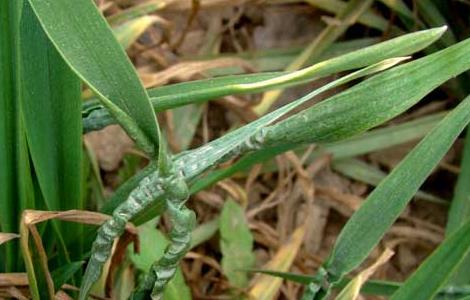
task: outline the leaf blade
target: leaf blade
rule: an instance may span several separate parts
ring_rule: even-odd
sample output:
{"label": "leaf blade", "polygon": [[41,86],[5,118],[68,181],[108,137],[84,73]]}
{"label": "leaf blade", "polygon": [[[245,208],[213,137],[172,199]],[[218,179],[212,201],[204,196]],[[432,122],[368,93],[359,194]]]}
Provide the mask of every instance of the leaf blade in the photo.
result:
{"label": "leaf blade", "polygon": [[366,201],[356,213],[349,220],[341,232],[331,254],[326,262],[325,267],[331,275],[337,279],[349,272],[365,259],[381,238],[396,219],[422,183],[449,148],[462,130],[470,120],[470,96],[440,122],[406,157],[369,196]]}
{"label": "leaf blade", "polygon": [[[408,34],[327,60],[321,62],[300,70],[292,72],[277,72],[230,76],[176,84],[148,90],[155,110],[160,111],[192,103],[200,103],[223,96],[261,92],[302,84],[335,73],[364,67],[392,57],[406,56],[423,49],[438,39],[445,32],[445,27],[441,27]],[[85,132],[99,129],[114,122],[107,111],[99,108],[93,102],[84,105],[84,122]]]}
{"label": "leaf blade", "polygon": [[[137,141],[146,152],[155,153],[154,148],[158,143],[158,136],[159,130],[155,115],[151,107],[148,96],[139,79],[129,59],[115,38],[111,30],[102,16],[97,10],[93,2],[89,0],[70,1],[64,0],[29,0],[29,1],[49,38],[71,68],[100,98],[127,131],[129,135]],[[83,29],[86,23],[87,29]]]}

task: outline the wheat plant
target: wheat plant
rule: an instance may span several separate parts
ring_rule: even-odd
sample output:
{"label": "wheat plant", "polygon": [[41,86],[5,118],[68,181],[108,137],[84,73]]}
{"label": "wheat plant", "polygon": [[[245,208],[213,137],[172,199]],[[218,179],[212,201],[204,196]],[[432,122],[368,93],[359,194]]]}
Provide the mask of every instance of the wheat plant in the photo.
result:
{"label": "wheat plant", "polygon": [[[145,90],[132,64],[109,25],[91,0],[2,0],[0,6],[1,21],[0,48],[0,116],[0,164],[0,223],[1,235],[0,272],[13,273],[23,268],[27,271],[29,295],[33,299],[52,299],[67,280],[81,286],[77,299],[87,300],[93,285],[99,282],[115,241],[124,232],[166,213],[171,223],[168,245],[161,256],[140,279],[130,299],[161,299],[167,285],[178,271],[178,264],[192,246],[191,234],[196,226],[197,215],[185,205],[190,195],[241,170],[285,152],[311,144],[317,144],[344,149],[351,140],[405,112],[443,83],[470,69],[470,40],[447,44],[443,49],[413,60],[410,56],[438,42],[447,31],[445,26],[408,33],[295,70],[225,76],[171,85]],[[316,273],[308,276],[262,270],[266,273],[305,284],[304,299],[326,299],[335,290],[345,288],[338,298],[353,299],[361,287],[366,288],[374,282],[349,281],[347,276],[363,263],[470,121],[470,98],[466,97],[446,115],[435,117],[426,124],[425,137],[375,189],[342,229],[329,256]],[[173,154],[159,125],[156,113],[191,104],[202,103],[227,95],[248,94],[277,90],[310,82],[339,73],[336,79],[292,102],[268,113],[260,112],[259,118],[195,149]],[[38,217],[27,210],[58,211],[83,210],[86,206],[82,192],[85,179],[83,173],[82,134],[112,125],[119,124],[149,160],[148,166],[124,183],[102,207],[101,213],[112,216],[88,224],[102,224],[96,234],[81,225],[54,220],[46,225],[36,225],[56,217]],[[446,292],[445,285],[470,249],[470,221],[464,220],[455,225],[449,236],[405,283],[389,287],[391,299],[429,299]],[[365,15],[372,2],[350,1],[340,17],[372,23]],[[345,89],[324,101],[299,111],[310,99],[341,86]],[[95,98],[82,104],[80,92],[82,82],[92,91]],[[346,29],[330,28],[325,34],[330,44]],[[51,265],[65,267],[53,278],[47,274]],[[85,224],[84,218],[66,216],[58,214],[61,219]],[[48,260],[46,252],[55,246],[59,255]],[[238,158],[228,169],[217,169],[221,164]],[[17,233],[21,233],[20,244],[14,241]],[[387,283],[377,283],[383,292]],[[90,247],[90,235],[94,241]]]}

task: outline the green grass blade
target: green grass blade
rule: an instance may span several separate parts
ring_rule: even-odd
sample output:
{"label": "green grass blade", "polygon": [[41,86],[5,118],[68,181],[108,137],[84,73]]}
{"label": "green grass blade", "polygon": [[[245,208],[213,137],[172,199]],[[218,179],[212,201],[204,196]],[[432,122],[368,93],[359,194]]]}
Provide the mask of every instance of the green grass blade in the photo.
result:
{"label": "green grass blade", "polygon": [[355,212],[343,229],[338,237],[332,252],[324,266],[331,276],[333,281],[338,280],[345,274],[353,270],[367,257],[399,215],[424,181],[444,155],[470,120],[470,96],[450,113],[420,142],[392,172],[369,196],[359,210]]}
{"label": "green grass blade", "polygon": [[129,59],[115,38],[110,28],[91,0],[28,0],[33,8],[50,40],[72,69],[99,97],[132,138],[136,140],[140,147],[149,154],[153,154],[158,143],[159,128],[147,94],[140,81]]}
{"label": "green grass blade", "polygon": [[[34,207],[34,193],[29,162],[29,157],[21,115],[20,95],[21,85],[19,67],[20,59],[19,54],[20,43],[18,38],[22,1],[0,1],[0,141],[1,145],[0,150],[0,180],[1,184],[0,193],[0,230],[7,232],[18,232],[19,217],[22,210],[28,207]],[[19,245],[16,240],[0,247],[0,271],[12,272],[18,269],[22,263],[19,255]]]}
{"label": "green grass blade", "polygon": [[[333,160],[347,158],[372,152],[408,142],[422,137],[427,133],[443,118],[443,114],[437,114],[432,116],[424,117],[421,119],[394,126],[372,130],[362,135],[331,144],[320,144],[318,148],[308,158],[307,163],[311,162],[320,157],[327,154],[332,156]],[[244,172],[257,163],[263,163],[275,156],[291,149],[290,146],[263,149],[247,155],[228,168],[213,171],[206,176],[196,181],[191,187],[191,193],[195,193],[204,189],[219,181],[229,177],[239,172]],[[265,170],[270,171],[275,170],[269,166],[266,166]]]}
{"label": "green grass blade", "polygon": [[[448,220],[445,234],[450,235],[454,233],[470,219],[470,185],[468,184],[470,177],[470,132],[467,128],[467,135],[465,139],[464,150],[461,165],[461,171],[455,189],[448,216]],[[469,282],[469,278],[470,256],[467,257],[451,278],[451,282],[454,284],[465,284]]]}
{"label": "green grass blade", "polygon": [[[81,162],[82,158],[81,143],[82,138],[81,115],[80,81],[63,61],[44,33],[29,5],[26,1],[23,10],[20,33],[21,39],[22,108],[24,124],[34,168],[42,195],[48,210],[55,210],[83,209],[81,193]],[[78,259],[81,254],[80,247],[81,226],[74,224],[61,224],[62,231],[67,233],[66,242],[76,245],[70,249]]]}
{"label": "green grass blade", "polygon": [[[256,120],[245,126],[227,134],[222,138],[207,144],[193,151],[180,165],[183,169],[186,178],[190,178],[223,161],[238,155],[264,147],[264,129],[268,134],[271,130],[267,126],[314,97],[326,91],[359,78],[382,71],[395,65],[403,60],[403,58],[396,58],[383,61],[350,74],[325,85],[318,89]],[[217,148],[217,152],[212,150]]]}
{"label": "green grass blade", "polygon": [[[416,272],[394,293],[390,300],[423,300],[432,299],[438,292],[441,287],[445,284],[452,273],[470,250],[470,222],[468,222],[453,234],[448,237],[420,266]],[[470,105],[466,105],[467,112],[470,109]],[[467,101],[462,104],[468,104],[470,101]]]}
{"label": "green grass blade", "polygon": [[311,154],[308,160],[309,162],[323,155],[327,154],[331,155],[333,159],[338,159],[347,158],[372,152],[398,145],[421,138],[431,130],[439,121],[443,119],[444,114],[440,113],[439,114],[423,117],[422,119],[410,121],[402,124],[373,130],[361,135],[340,141],[324,144],[320,144],[318,149]]}
{"label": "green grass blade", "polygon": [[[368,280],[361,288],[361,294],[367,295],[384,296],[392,296],[403,284],[399,282],[378,280]],[[298,283],[304,285],[306,285],[316,280],[316,276],[294,273],[255,269],[253,270],[248,270],[251,272],[260,273],[282,278],[286,280]],[[440,290],[436,299],[460,299],[470,294],[470,286],[449,286]],[[351,278],[343,278],[339,283],[335,285],[335,289],[342,289],[350,282]]]}
{"label": "green grass blade", "polygon": [[[289,63],[297,57],[306,46],[300,46],[286,47],[233,53],[225,53],[216,55],[212,54],[207,55],[189,56],[185,59],[188,61],[209,61],[217,58],[226,57],[243,59],[260,72],[275,72],[285,70]],[[343,41],[338,41],[332,44],[324,54],[317,58],[307,60],[306,65],[312,65],[320,61],[329,59],[382,42],[379,38],[369,37],[353,39]],[[220,66],[222,67],[207,70],[207,74],[216,77],[241,74],[245,74],[247,71],[240,66]]]}
{"label": "green grass blade", "polygon": [[[19,108],[16,99],[16,95],[15,60],[14,56],[15,50],[15,38],[19,16],[19,5],[9,1],[1,1],[0,6],[0,103],[0,143],[2,143],[2,147],[0,147],[0,180],[2,187],[0,190],[0,230],[4,232],[18,232],[15,215],[17,212],[17,203],[12,200],[18,197],[16,173],[16,148],[17,132],[19,124]],[[15,253],[15,247],[12,242],[0,247],[0,271],[12,271],[16,260]]]}
{"label": "green grass blade", "polygon": [[[438,39],[446,29],[442,27],[408,34],[371,46],[336,57],[324,61],[298,71],[283,73],[267,73],[231,76],[177,84],[149,90],[149,94],[155,110],[160,111],[192,103],[199,103],[229,95],[256,93],[276,89],[293,86],[304,83],[339,72],[361,68],[392,57],[407,56],[423,49]],[[100,108],[97,104],[92,102],[83,106],[84,132],[99,129],[114,122],[106,111]]]}
{"label": "green grass blade", "polygon": [[[360,83],[350,89],[297,114],[269,128],[265,137],[265,145],[275,145],[317,142],[331,142],[355,135],[380,124],[396,116],[411,107],[431,91],[449,79],[454,77],[470,68],[470,58],[467,54],[470,49],[470,38],[446,49],[384,72]],[[310,124],[319,124],[314,127]]]}

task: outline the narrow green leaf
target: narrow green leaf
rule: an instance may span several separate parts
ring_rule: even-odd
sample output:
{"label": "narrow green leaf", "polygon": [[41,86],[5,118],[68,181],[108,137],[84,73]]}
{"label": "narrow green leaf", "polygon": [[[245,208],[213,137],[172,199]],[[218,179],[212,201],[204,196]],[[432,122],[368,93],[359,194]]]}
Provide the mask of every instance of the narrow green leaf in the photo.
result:
{"label": "narrow green leaf", "polygon": [[[20,100],[21,94],[20,61],[19,53],[20,49],[19,32],[21,13],[23,1],[1,1],[0,6],[0,119],[0,142],[2,146],[0,150],[0,181],[2,185],[0,192],[0,230],[8,232],[19,232],[19,218],[22,210],[34,207],[35,190],[33,186],[29,154],[22,120]],[[21,267],[22,263],[19,253],[18,244],[15,240],[0,249],[0,270],[14,271]]]}
{"label": "narrow green leaf", "polygon": [[[468,184],[470,177],[470,132],[467,128],[467,135],[465,139],[464,150],[461,165],[461,172],[459,175],[457,183],[455,187],[454,196],[451,203],[446,230],[446,234],[450,235],[454,233],[470,219],[470,185]],[[469,276],[470,256],[469,255],[451,278],[451,282],[454,284],[466,284],[470,281]]]}
{"label": "narrow green leaf", "polygon": [[[431,299],[437,294],[439,290],[446,282],[452,273],[470,250],[470,222],[468,222],[453,234],[448,237],[420,266],[416,272],[392,295],[391,300],[426,300]],[[468,98],[463,104],[468,104],[462,106],[469,111],[470,107]]]}
{"label": "narrow green leaf", "polygon": [[[225,57],[238,58],[246,61],[260,72],[273,72],[285,70],[288,65],[297,57],[306,46],[294,46],[292,47],[272,48],[253,51],[252,50],[244,52],[203,55],[197,56],[191,56],[186,59],[189,61],[209,61],[215,58]],[[365,37],[364,38],[350,39],[343,41],[338,41],[334,43],[321,55],[317,58],[310,59],[306,61],[306,65],[312,65],[318,62],[329,59],[370,46],[382,42],[379,38]],[[216,77],[241,74],[245,74],[247,71],[240,66],[230,66],[207,70],[207,74]]]}
{"label": "narrow green leaf", "polygon": [[152,155],[158,143],[158,124],[147,94],[140,81],[129,59],[117,41],[108,25],[91,0],[28,0],[33,8],[50,40],[72,69],[99,97],[103,103],[129,134],[139,145],[143,150]]}
{"label": "narrow green leaf", "polygon": [[[421,138],[427,133],[443,118],[444,114],[436,114],[402,124],[394,126],[372,130],[361,135],[333,143],[321,144],[309,157],[305,163],[311,162],[323,155],[331,155],[333,160],[347,158],[372,152]],[[272,158],[282,153],[291,149],[290,145],[281,147],[266,148],[247,155],[243,157],[230,167],[223,169],[213,171],[204,177],[196,181],[191,187],[191,193],[195,193],[204,189],[221,180],[229,177],[239,172],[244,172],[257,163],[263,163]],[[275,166],[267,165],[263,170],[268,172],[274,170]]]}
{"label": "narrow green leaf", "polygon": [[[314,91],[256,120],[245,126],[227,134],[222,138],[214,141],[192,151],[184,161],[179,162],[187,179],[227,159],[241,154],[268,146],[265,136],[271,132],[270,127],[276,128],[277,125],[267,127],[272,123],[309,100],[318,95],[333,88],[359,78],[385,70],[404,60],[404,58],[392,58],[375,64],[355,72],[329,83]],[[217,148],[217,152],[212,150]]]}
{"label": "narrow green leaf", "polygon": [[[27,2],[26,1],[23,9],[20,33],[21,47],[21,64],[22,86],[21,100],[24,124],[34,168],[42,195],[48,209],[56,211],[74,209],[83,209],[84,205],[81,201],[81,187],[82,177],[81,116],[80,81],[64,62],[47,38]],[[64,237],[69,245],[75,244],[72,251],[78,259],[81,254],[80,247],[81,226],[76,224],[61,224],[62,231],[69,233]]]}
{"label": "narrow green leaf", "polygon": [[371,193],[359,210],[354,213],[345,226],[338,237],[332,252],[325,264],[325,268],[331,276],[333,281],[337,280],[356,267],[367,257],[399,215],[426,178],[441,159],[470,120],[470,97],[469,97],[450,113],[421,141],[377,188]]}
{"label": "narrow green leaf", "polygon": [[355,135],[380,124],[400,114],[415,104],[432,90],[449,79],[456,76],[470,68],[470,58],[467,54],[470,49],[470,38],[453,46],[435,53],[384,72],[366,80],[347,90],[335,96],[270,127],[265,136],[265,145],[275,145],[318,142],[331,142]]}
{"label": "narrow green leaf", "polygon": [[[253,93],[293,86],[304,83],[339,72],[365,67],[392,57],[406,56],[421,50],[436,41],[446,30],[442,27],[408,34],[327,60],[297,71],[285,73],[280,72],[230,76],[199,81],[195,81],[166,86],[150,90],[149,94],[156,110],[160,111],[191,103],[198,103],[229,95]],[[84,105],[83,113],[85,132],[96,130],[113,123],[111,115],[92,102]]]}
{"label": "narrow green leaf", "polygon": [[[367,295],[386,296],[390,296],[398,290],[402,285],[402,283],[390,281],[378,280],[368,280],[361,288],[361,293]],[[265,274],[281,278],[304,285],[307,285],[317,279],[315,276],[295,273],[266,270],[253,269],[248,271],[252,272]],[[460,299],[460,297],[464,297],[470,293],[470,286],[448,286],[439,291],[437,299]],[[335,289],[342,289],[352,280],[349,278],[343,278],[339,283],[335,284]]]}
{"label": "narrow green leaf", "polygon": [[222,255],[222,268],[231,285],[241,289],[246,288],[248,284],[248,278],[245,270],[254,266],[255,258],[253,251],[253,237],[248,226],[246,218],[243,210],[234,200],[229,200],[225,202],[220,219],[220,243]]}
{"label": "narrow green leaf", "polygon": [[[233,94],[241,94],[237,89],[237,84],[259,82],[277,77],[284,73],[278,72],[264,73],[228,76],[180,83],[164,86],[148,90],[148,93],[151,98],[152,104],[156,111],[161,111],[194,103],[200,103],[228,95]],[[99,102],[91,100],[84,103],[82,112],[84,127],[84,133],[100,129],[116,122],[114,118],[109,113]]]}
{"label": "narrow green leaf", "polygon": [[319,145],[319,149],[313,152],[309,159],[311,161],[325,154],[330,154],[333,159],[339,159],[351,157],[368,153],[384,149],[422,138],[425,135],[445,116],[445,113],[439,113],[434,115],[430,115],[417,120],[410,121],[402,124],[373,130],[361,135],[356,136],[351,138],[336,142],[328,143]]}
{"label": "narrow green leaf", "polygon": [[[183,153],[176,157],[175,163],[183,170],[186,180],[192,180],[213,166],[228,158],[259,149],[279,147],[283,151],[289,150],[303,143],[323,142],[328,143],[344,139],[365,131],[386,121],[398,115],[416,103],[432,90],[447,80],[461,73],[470,67],[470,59],[466,54],[470,47],[470,39],[439,52],[381,73],[335,96],[274,125],[266,126],[300,103],[319,92],[318,90],[247,125],[197,149]],[[134,219],[141,221],[150,218],[154,213],[152,206]],[[323,87],[320,91],[325,90],[339,83],[333,82]],[[345,82],[358,74],[344,78]],[[156,201],[153,206],[160,206]]]}
{"label": "narrow green leaf", "polygon": [[[24,138],[20,129],[20,114],[17,91],[18,86],[16,64],[16,54],[18,50],[17,38],[18,32],[18,22],[20,18],[21,5],[20,1],[16,2],[8,1],[1,1],[0,4],[0,141],[1,145],[0,150],[0,180],[2,187],[0,190],[0,230],[4,232],[18,232],[17,217],[19,208],[17,202],[13,200],[19,198],[19,193],[17,168],[19,157],[17,150],[20,138]],[[12,271],[16,262],[17,252],[15,243],[9,243],[0,248],[0,271]]]}

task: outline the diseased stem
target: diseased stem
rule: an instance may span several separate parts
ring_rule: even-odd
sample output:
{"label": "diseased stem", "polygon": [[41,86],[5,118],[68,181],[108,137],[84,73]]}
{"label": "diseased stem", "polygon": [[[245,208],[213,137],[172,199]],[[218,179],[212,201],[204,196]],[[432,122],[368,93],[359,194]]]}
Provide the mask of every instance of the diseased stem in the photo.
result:
{"label": "diseased stem", "polygon": [[97,281],[101,274],[104,265],[109,258],[114,240],[116,238],[121,235],[125,228],[127,222],[136,214],[145,208],[149,204],[160,197],[164,196],[165,192],[163,182],[169,179],[159,177],[158,172],[154,172],[142,179],[137,186],[129,195],[126,201],[124,202],[113,212],[112,219],[108,220],[99,228],[97,236],[92,247],[92,252],[84,277],[80,291],[79,299],[83,300],[87,299],[88,294],[93,284]]}
{"label": "diseased stem", "polygon": [[171,242],[162,259],[155,263],[151,270],[150,275],[146,277],[139,290],[150,291],[153,284],[152,298],[157,299],[168,282],[173,276],[180,258],[184,256],[191,244],[190,235],[195,224],[196,220],[194,212],[186,208],[184,204],[189,197],[189,191],[182,173],[172,167],[169,173],[162,177],[157,170],[141,180],[138,186],[130,193],[128,197],[113,213],[112,218],[103,224],[98,231],[97,238],[93,244],[91,256],[83,280],[79,300],[86,300],[92,286],[100,277],[104,265],[110,256],[114,240],[124,232],[126,224],[135,215],[143,210],[151,203],[161,198],[165,199],[173,226],[170,236]]}

